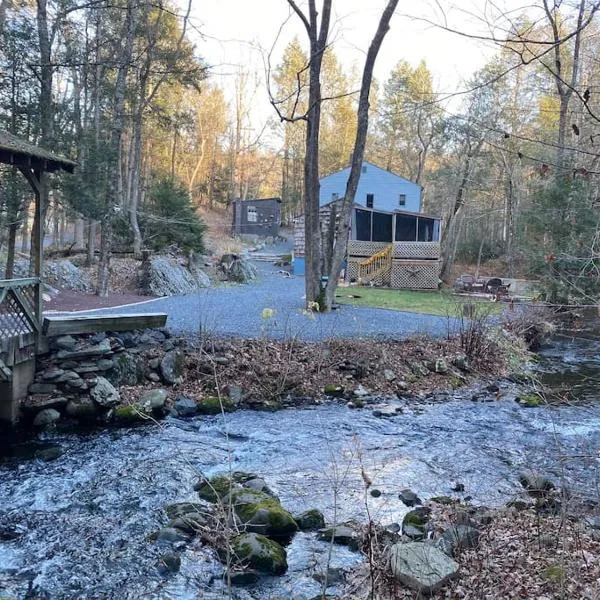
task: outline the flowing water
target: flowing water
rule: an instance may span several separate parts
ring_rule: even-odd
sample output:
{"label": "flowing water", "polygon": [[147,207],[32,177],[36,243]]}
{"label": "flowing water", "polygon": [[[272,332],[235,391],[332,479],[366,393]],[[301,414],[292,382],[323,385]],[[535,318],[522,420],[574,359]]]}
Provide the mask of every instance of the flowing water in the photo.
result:
{"label": "flowing water", "polygon": [[[241,411],[221,417],[200,417],[185,421],[168,419],[161,423],[127,429],[90,431],[86,433],[44,433],[33,442],[5,447],[0,470],[0,598],[188,599],[224,597],[222,569],[210,550],[192,542],[183,552],[181,572],[164,578],[156,570],[156,560],[163,550],[145,539],[167,521],[161,507],[172,502],[194,499],[192,487],[199,473],[211,474],[232,468],[260,473],[291,512],[319,507],[330,521],[352,518],[365,522],[365,490],[360,470],[367,472],[382,496],[368,499],[370,515],[385,523],[399,521],[406,510],[398,499],[399,490],[409,486],[421,496],[450,495],[453,482],[460,481],[475,503],[500,504],[516,494],[518,473],[531,467],[564,479],[573,490],[598,498],[600,415],[597,386],[600,375],[600,338],[590,335],[558,337],[542,354],[538,368],[543,378],[584,402],[556,407],[522,408],[513,399],[518,391],[507,383],[500,401],[481,393],[476,401],[462,393],[448,402],[404,407],[404,411],[391,418],[376,417],[370,409],[352,410],[338,404],[270,413]],[[289,572],[281,578],[265,578],[258,587],[235,591],[238,598],[310,598],[321,590],[312,575],[323,568],[330,548],[309,534],[297,534],[288,549]],[[344,568],[359,560],[358,555],[336,545],[330,566]]]}

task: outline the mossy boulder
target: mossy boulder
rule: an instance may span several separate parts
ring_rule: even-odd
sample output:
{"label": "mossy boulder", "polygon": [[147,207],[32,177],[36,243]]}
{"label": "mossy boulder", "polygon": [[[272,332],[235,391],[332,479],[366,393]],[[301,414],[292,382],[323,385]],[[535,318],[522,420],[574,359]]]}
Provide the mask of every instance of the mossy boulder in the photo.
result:
{"label": "mossy boulder", "polygon": [[298,526],[292,515],[280,505],[279,501],[265,493],[251,489],[232,489],[230,493],[221,500],[224,505],[231,504],[236,515],[240,519],[245,530],[249,532],[259,533],[268,537],[281,538],[289,538],[298,530]]}
{"label": "mossy boulder", "polygon": [[344,387],[338,384],[327,384],[324,388],[325,395],[335,397],[339,397],[343,396],[344,392]]}
{"label": "mossy boulder", "polygon": [[131,404],[123,404],[115,408],[113,415],[115,421],[122,423],[132,423],[138,421],[146,420],[150,416],[145,407],[137,403]]}
{"label": "mossy boulder", "polygon": [[232,480],[227,476],[223,475],[218,475],[209,479],[201,478],[194,487],[200,498],[206,501],[214,503],[218,502],[221,498],[225,497],[231,491],[233,484]]}
{"label": "mossy boulder", "polygon": [[325,522],[323,514],[318,509],[312,509],[304,512],[295,518],[300,530],[307,531],[314,531],[325,528]]}
{"label": "mossy boulder", "polygon": [[198,414],[211,415],[221,414],[222,411],[231,412],[234,408],[234,404],[229,397],[224,396],[222,397],[206,397],[197,401],[197,410]]}
{"label": "mossy boulder", "polygon": [[542,406],[544,402],[541,396],[537,394],[533,393],[527,393],[519,396],[518,400],[520,405],[526,407],[537,407]]}
{"label": "mossy boulder", "polygon": [[231,545],[234,562],[239,564],[261,572],[276,575],[284,574],[287,569],[287,558],[285,549],[278,543],[262,535],[250,532],[234,537],[231,541]]}
{"label": "mossy boulder", "polygon": [[402,534],[413,540],[421,540],[426,538],[427,534],[427,524],[429,520],[430,509],[423,507],[418,507],[408,512],[405,516],[402,523]]}

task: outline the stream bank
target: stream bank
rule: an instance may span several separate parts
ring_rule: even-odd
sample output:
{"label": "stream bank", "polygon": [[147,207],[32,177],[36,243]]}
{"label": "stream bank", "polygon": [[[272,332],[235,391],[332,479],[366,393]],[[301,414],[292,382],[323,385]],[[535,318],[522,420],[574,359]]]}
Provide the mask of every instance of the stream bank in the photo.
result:
{"label": "stream bank", "polygon": [[[596,384],[592,381],[583,404],[524,408],[514,401],[520,389],[507,381],[497,393],[483,389],[477,399],[461,389],[448,393],[443,403],[407,402],[393,414],[377,414],[374,407],[357,411],[337,402],[271,412],[241,409],[223,416],[166,417],[165,421],[133,427],[71,431],[49,430],[6,450],[0,471],[0,591],[9,598],[45,598],[191,599],[223,597],[222,567],[211,548],[193,542],[181,551],[181,569],[166,577],[157,570],[157,559],[164,550],[149,542],[147,537],[168,522],[163,506],[178,501],[198,501],[193,487],[200,475],[210,476],[230,469],[258,473],[294,515],[312,507],[321,510],[328,522],[366,521],[363,469],[381,495],[367,497],[370,515],[381,524],[401,523],[408,509],[397,497],[402,489],[411,488],[422,498],[448,496],[477,505],[501,506],[520,493],[519,475],[525,468],[545,473],[583,499],[597,500],[600,415]],[[287,549],[288,571],[280,577],[266,577],[252,587],[236,589],[234,596],[241,599],[292,598],[311,599],[322,587],[315,577],[326,568],[330,545],[300,531]],[[538,367],[541,379],[565,368],[576,378],[579,367],[600,373],[600,341],[582,344],[575,336],[543,348]],[[360,554],[336,545],[328,568],[346,572],[362,560]],[[343,588],[335,583],[328,591],[344,595]],[[34,452],[46,452],[45,460]]]}

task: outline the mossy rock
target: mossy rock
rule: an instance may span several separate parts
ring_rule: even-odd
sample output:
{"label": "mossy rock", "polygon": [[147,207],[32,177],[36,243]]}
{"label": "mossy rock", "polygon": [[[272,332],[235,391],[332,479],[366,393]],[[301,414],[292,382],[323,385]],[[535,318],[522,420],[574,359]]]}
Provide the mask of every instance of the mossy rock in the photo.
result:
{"label": "mossy rock", "polygon": [[450,377],[450,384],[453,390],[454,389],[458,389],[466,385],[466,380],[458,375],[454,375]]}
{"label": "mossy rock", "polygon": [[344,387],[338,384],[327,384],[324,388],[325,395],[335,397],[339,397],[343,396],[344,392]]}
{"label": "mossy rock", "polygon": [[243,565],[261,572],[276,575],[284,574],[287,569],[287,558],[285,549],[278,543],[262,535],[255,533],[244,533],[231,539],[231,546],[235,563]]}
{"label": "mossy rock", "polygon": [[116,407],[113,414],[115,421],[125,423],[132,423],[138,421],[146,420],[149,416],[148,411],[139,404],[135,403],[133,404],[123,404]]}
{"label": "mossy rock", "polygon": [[191,512],[170,520],[165,527],[170,528],[174,528],[190,535],[195,535],[202,529],[208,526],[207,518],[202,514],[198,512]]}
{"label": "mossy rock", "polygon": [[521,406],[528,407],[537,407],[542,406],[544,402],[541,396],[532,392],[531,394],[524,394],[519,396],[519,402]]}
{"label": "mossy rock", "polygon": [[325,528],[325,522],[323,514],[318,509],[312,509],[307,511],[306,511],[295,518],[295,519],[301,531],[313,531]]}
{"label": "mossy rock", "polygon": [[179,503],[170,504],[164,507],[164,509],[169,519],[175,519],[189,513],[195,513],[199,511],[200,507],[198,503],[184,502]]}
{"label": "mossy rock", "polygon": [[421,376],[414,373],[409,373],[405,375],[404,380],[408,383],[415,383],[420,380]]}
{"label": "mossy rock", "polygon": [[231,503],[236,514],[242,522],[245,531],[263,534],[269,537],[282,538],[288,538],[298,530],[298,525],[291,514],[283,508],[276,499],[262,492],[256,490],[243,488],[244,489],[234,489],[221,501],[225,504]]}
{"label": "mossy rock", "polygon": [[207,397],[200,399],[197,403],[197,410],[198,414],[211,415],[221,414],[222,411],[231,412],[234,408],[234,404],[229,397],[223,396],[225,397]]}
{"label": "mossy rock", "polygon": [[222,498],[229,494],[234,483],[228,476],[218,475],[207,480],[202,477],[194,487],[200,498],[206,501],[214,503],[218,502]]}
{"label": "mossy rock", "polygon": [[558,583],[562,582],[565,578],[565,572],[563,566],[559,565],[551,565],[546,568],[542,571],[542,575],[546,580],[554,583]]}
{"label": "mossy rock", "polygon": [[506,508],[512,508],[518,511],[523,511],[527,510],[531,508],[531,504],[523,500],[517,499],[513,499],[506,503]]}
{"label": "mossy rock", "polygon": [[402,534],[413,540],[418,540],[425,539],[427,532],[427,523],[429,519],[430,510],[425,507],[417,507],[417,508],[408,512],[405,516],[402,523]]}

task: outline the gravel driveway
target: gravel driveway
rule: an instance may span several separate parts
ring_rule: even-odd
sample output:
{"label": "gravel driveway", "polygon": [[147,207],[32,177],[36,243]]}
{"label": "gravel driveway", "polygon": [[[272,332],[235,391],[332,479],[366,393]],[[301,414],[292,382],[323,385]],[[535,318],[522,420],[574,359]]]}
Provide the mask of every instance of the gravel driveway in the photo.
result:
{"label": "gravel driveway", "polygon": [[[203,290],[195,294],[163,298],[135,305],[90,311],[85,314],[136,313],[166,312],[168,316],[167,326],[176,333],[188,333],[211,332],[216,334],[246,337],[269,337],[273,338],[294,337],[307,340],[317,340],[335,337],[383,337],[395,339],[405,338],[417,334],[440,336],[447,334],[448,322],[446,318],[428,315],[345,305],[328,314],[309,316],[303,313],[304,301],[304,278],[300,276],[285,277],[270,263],[256,263],[259,273],[258,281],[245,285],[226,285]],[[268,319],[262,318],[264,308],[274,309],[274,316]]]}

